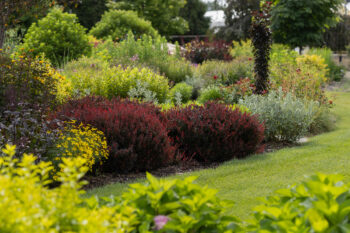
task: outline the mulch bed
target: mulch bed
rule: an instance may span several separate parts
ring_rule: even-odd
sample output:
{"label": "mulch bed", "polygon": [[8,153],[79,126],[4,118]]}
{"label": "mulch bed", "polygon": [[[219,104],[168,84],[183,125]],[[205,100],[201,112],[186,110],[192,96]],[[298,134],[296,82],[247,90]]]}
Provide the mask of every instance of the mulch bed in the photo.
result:
{"label": "mulch bed", "polygon": [[[139,172],[137,173],[120,174],[112,173],[105,173],[94,176],[88,175],[84,178],[89,184],[83,187],[86,190],[101,187],[109,184],[118,183],[129,183],[136,182],[137,179],[141,179],[146,177],[146,172]],[[202,164],[195,161],[190,161],[192,162],[181,163],[158,169],[151,172],[153,176],[160,177],[164,177],[177,174],[181,174],[209,168],[216,168],[222,163]],[[284,143],[268,143],[265,145],[265,149],[264,153],[268,153],[276,151],[285,148],[294,147],[300,144]]]}

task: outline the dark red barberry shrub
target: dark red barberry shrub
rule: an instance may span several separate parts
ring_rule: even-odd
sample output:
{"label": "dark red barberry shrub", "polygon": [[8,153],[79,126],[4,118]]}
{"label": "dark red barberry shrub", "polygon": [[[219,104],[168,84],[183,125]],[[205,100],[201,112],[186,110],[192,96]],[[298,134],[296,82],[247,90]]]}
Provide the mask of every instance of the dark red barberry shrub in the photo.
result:
{"label": "dark red barberry shrub", "polygon": [[263,148],[262,143],[264,135],[264,126],[260,124],[257,118],[247,113],[243,113],[238,110],[232,110],[228,107],[224,105],[212,102],[208,102],[205,106],[200,106],[192,105],[185,108],[174,109],[166,112],[168,134],[172,139],[178,148],[180,152],[201,162],[220,162],[236,158],[243,158],[252,153],[260,152]]}
{"label": "dark red barberry shrub", "polygon": [[141,103],[134,101],[118,99],[106,100],[102,98],[87,97],[79,100],[72,100],[65,105],[56,113],[56,117],[67,120],[72,119],[91,125],[105,133],[110,150],[110,155],[108,160],[103,164],[103,170],[109,172],[114,172],[123,173],[133,171],[143,171],[150,170],[165,166],[173,160],[175,150],[171,144],[167,132],[166,127],[160,119],[161,112],[157,107],[151,104]]}
{"label": "dark red barberry shrub", "polygon": [[196,39],[187,44],[186,45],[186,49],[183,55],[185,58],[193,63],[200,64],[208,60],[217,60],[230,61],[233,59],[232,58],[229,51],[230,47],[230,45],[224,41],[221,40],[217,41],[201,41],[197,39]]}

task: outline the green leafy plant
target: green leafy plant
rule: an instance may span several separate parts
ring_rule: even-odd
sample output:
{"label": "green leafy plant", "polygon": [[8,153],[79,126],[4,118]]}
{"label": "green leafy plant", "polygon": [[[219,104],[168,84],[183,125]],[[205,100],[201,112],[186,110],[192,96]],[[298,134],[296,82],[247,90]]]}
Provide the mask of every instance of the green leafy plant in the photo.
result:
{"label": "green leafy plant", "polygon": [[62,10],[58,8],[53,8],[47,16],[31,26],[28,31],[24,39],[24,44],[20,47],[34,55],[44,54],[50,61],[56,65],[61,65],[71,60],[78,58],[91,52],[91,45],[89,44],[89,40],[84,28],[78,22],[76,15],[62,12]]}
{"label": "green leafy plant", "polygon": [[214,85],[201,90],[200,95],[198,98],[198,102],[202,104],[203,104],[209,101],[224,101],[225,97],[225,93],[226,94],[222,88],[218,86],[214,86]]}
{"label": "green leafy plant", "polygon": [[350,198],[349,185],[342,182],[343,177],[339,175],[330,175],[318,174],[310,177],[307,181],[300,184],[292,186],[291,188],[277,191],[275,195],[267,198],[262,205],[255,208],[255,222],[248,227],[248,232],[347,232],[350,230],[349,225],[349,217],[350,211],[349,206]]}
{"label": "green leafy plant", "polygon": [[114,10],[110,10],[103,15],[101,20],[91,29],[90,33],[97,38],[104,39],[110,38],[115,41],[118,41],[126,37],[129,31],[132,31],[134,35],[139,39],[143,34],[150,35],[155,38],[158,34],[158,33],[152,26],[151,22],[150,22],[138,17],[137,13],[132,11]]}
{"label": "green leafy plant", "polygon": [[144,184],[134,184],[130,185],[130,189],[124,193],[121,199],[122,206],[134,208],[139,210],[135,212],[138,224],[133,226],[140,232],[152,231],[181,233],[192,232],[237,232],[240,228],[238,224],[238,219],[227,214],[228,208],[233,204],[227,201],[223,201],[216,197],[217,191],[199,185],[194,183],[195,177],[189,177],[182,180],[159,180],[147,173],[147,182]]}
{"label": "green leafy plant", "polygon": [[[106,97],[110,99],[113,97],[121,97],[125,98],[135,92],[135,88],[143,87],[154,94],[158,102],[163,102],[167,99],[169,88],[168,80],[164,77],[155,73],[151,70],[146,68],[141,69],[128,67],[124,68],[120,66],[114,67],[110,67],[108,63],[100,60],[101,59],[88,58],[84,57],[76,61],[71,62],[67,64],[62,72],[71,83],[72,95],[82,96],[93,95]],[[145,98],[144,93],[138,92],[143,95],[133,96],[134,97]]]}
{"label": "green leafy plant", "polygon": [[265,125],[265,138],[269,141],[279,141],[296,142],[298,139],[306,134],[313,120],[313,112],[316,104],[312,102],[307,103],[304,101],[295,97],[290,93],[285,94],[280,88],[278,91],[272,91],[266,96],[254,95],[248,96],[239,102],[242,105],[247,107],[252,113],[257,115],[262,123],[263,121]]}
{"label": "green leafy plant", "polygon": [[175,85],[170,91],[170,97],[173,102],[178,103],[184,103],[188,102],[191,98],[192,97],[193,87],[183,82]]}

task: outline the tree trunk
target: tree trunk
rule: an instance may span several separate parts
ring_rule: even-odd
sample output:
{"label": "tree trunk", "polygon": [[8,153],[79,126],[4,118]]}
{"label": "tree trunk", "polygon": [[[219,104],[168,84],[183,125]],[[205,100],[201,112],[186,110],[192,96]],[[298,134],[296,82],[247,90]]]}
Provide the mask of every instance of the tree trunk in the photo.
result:
{"label": "tree trunk", "polygon": [[5,37],[6,29],[4,25],[0,25],[0,49],[2,49],[4,45],[5,39]]}
{"label": "tree trunk", "polygon": [[303,47],[301,46],[299,46],[299,55],[302,55]]}

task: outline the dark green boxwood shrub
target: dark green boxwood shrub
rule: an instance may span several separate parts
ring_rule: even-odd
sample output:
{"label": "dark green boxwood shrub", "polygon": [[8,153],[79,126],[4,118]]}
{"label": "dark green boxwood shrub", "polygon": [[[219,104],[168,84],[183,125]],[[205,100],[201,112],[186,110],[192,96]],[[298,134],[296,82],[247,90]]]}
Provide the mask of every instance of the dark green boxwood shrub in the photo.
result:
{"label": "dark green boxwood shrub", "polygon": [[132,11],[116,10],[111,10],[104,13],[101,20],[91,29],[90,33],[97,38],[104,39],[110,38],[115,41],[119,41],[121,39],[125,38],[129,31],[132,31],[135,36],[139,38],[144,34],[149,35],[155,38],[158,34],[157,30],[153,28],[151,22],[138,17],[137,13]]}
{"label": "dark green boxwood shrub", "polygon": [[88,55],[91,51],[91,46],[89,43],[89,39],[86,33],[86,29],[78,23],[78,19],[76,15],[63,12],[61,9],[55,8],[49,12],[47,16],[32,25],[29,29],[24,39],[24,43],[21,47],[26,51],[31,53],[34,55],[44,54],[50,61],[56,65],[61,65],[66,62],[80,57],[83,55]]}

